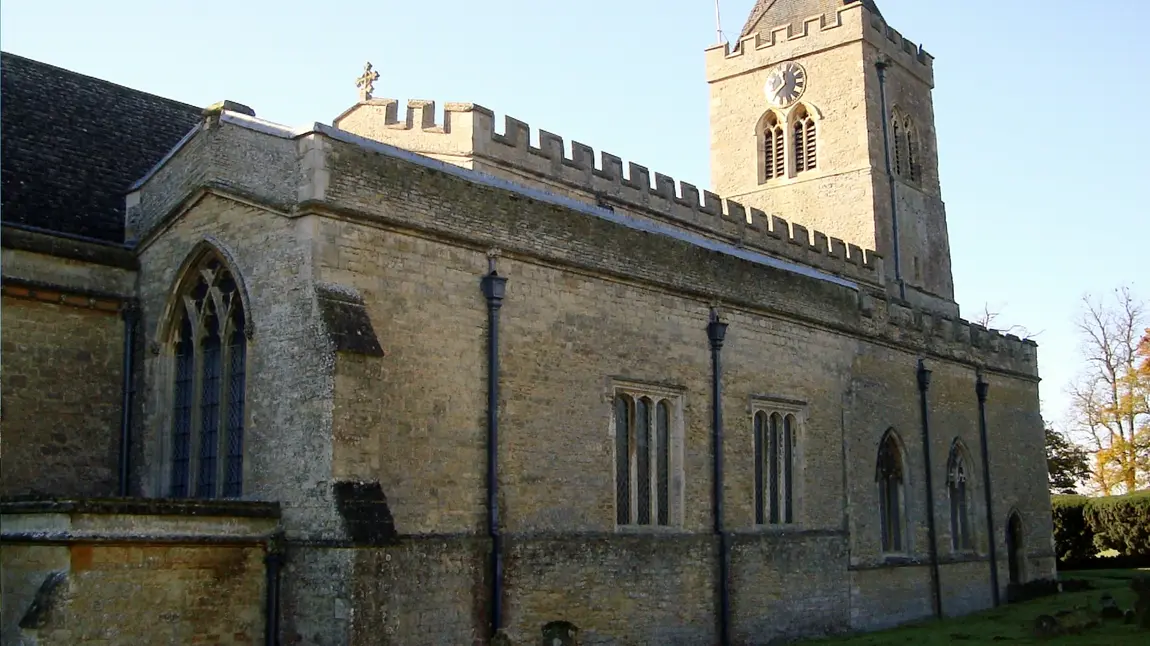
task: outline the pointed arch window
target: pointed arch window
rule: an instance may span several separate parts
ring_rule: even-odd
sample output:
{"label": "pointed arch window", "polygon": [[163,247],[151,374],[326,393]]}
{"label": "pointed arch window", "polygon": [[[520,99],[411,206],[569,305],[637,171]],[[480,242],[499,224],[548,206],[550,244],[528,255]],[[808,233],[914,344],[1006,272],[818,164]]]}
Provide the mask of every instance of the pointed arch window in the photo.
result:
{"label": "pointed arch window", "polygon": [[876,473],[879,493],[882,551],[887,552],[902,552],[906,550],[905,539],[905,471],[901,448],[893,432],[889,430],[880,443]]}
{"label": "pointed arch window", "polygon": [[815,169],[817,165],[817,137],[815,121],[805,106],[800,105],[795,109],[792,128],[792,141],[795,164],[795,172],[799,173]]}
{"label": "pointed arch window", "polygon": [[891,129],[893,134],[894,162],[894,170],[896,175],[910,182],[917,183],[921,180],[920,143],[916,128],[911,118],[900,111],[896,111],[892,119]]}
{"label": "pointed arch window", "polygon": [[247,337],[247,322],[237,283],[228,268],[213,254],[195,265],[185,287],[177,297],[174,348],[174,373],[171,431],[171,461],[169,491],[172,497],[216,498],[241,496],[243,487],[244,421]]}
{"label": "pointed arch window", "polygon": [[952,447],[948,462],[948,489],[950,505],[950,518],[952,542],[953,549],[957,551],[973,549],[973,545],[970,519],[968,478],[969,470],[966,454],[961,445],[956,442]]}
{"label": "pointed arch window", "polygon": [[785,176],[785,140],[783,126],[775,112],[770,112],[764,117],[761,137],[764,173],[763,181],[779,178]]}
{"label": "pointed arch window", "polygon": [[672,444],[677,433],[676,412],[679,408],[675,397],[646,392],[616,392],[614,404],[614,415],[616,490],[616,525],[667,526],[672,524],[672,499],[675,494],[672,487],[673,457]]}
{"label": "pointed arch window", "polygon": [[900,176],[904,176],[905,155],[904,151],[905,147],[905,132],[900,122],[900,119],[896,116],[893,120],[892,127],[894,150],[894,166],[896,175]]}
{"label": "pointed arch window", "polygon": [[755,412],[753,422],[754,427],[755,523],[759,525],[772,525],[791,524],[795,522],[795,452],[799,422],[794,413],[763,409]]}

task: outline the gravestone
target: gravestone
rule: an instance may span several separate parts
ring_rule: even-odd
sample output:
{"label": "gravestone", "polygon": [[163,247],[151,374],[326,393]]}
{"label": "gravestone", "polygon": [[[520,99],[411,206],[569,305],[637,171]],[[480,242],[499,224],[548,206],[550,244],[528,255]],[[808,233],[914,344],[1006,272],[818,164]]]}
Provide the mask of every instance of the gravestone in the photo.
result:
{"label": "gravestone", "polygon": [[542,627],[542,646],[577,646],[577,640],[578,628],[573,624],[566,621],[552,621]]}

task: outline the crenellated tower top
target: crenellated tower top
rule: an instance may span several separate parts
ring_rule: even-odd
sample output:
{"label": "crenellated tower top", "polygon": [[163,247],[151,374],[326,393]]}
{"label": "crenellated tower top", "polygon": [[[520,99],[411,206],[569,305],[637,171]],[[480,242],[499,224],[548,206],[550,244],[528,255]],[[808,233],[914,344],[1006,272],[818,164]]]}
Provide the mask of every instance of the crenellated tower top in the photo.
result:
{"label": "crenellated tower top", "polygon": [[948,237],[937,172],[937,152],[931,92],[934,84],[933,56],[889,26],[872,0],[761,0],[755,5],[737,43],[717,45],[706,50],[706,79],[711,88],[711,181],[715,192],[879,253],[886,259],[887,283],[892,295],[929,309],[956,316]]}

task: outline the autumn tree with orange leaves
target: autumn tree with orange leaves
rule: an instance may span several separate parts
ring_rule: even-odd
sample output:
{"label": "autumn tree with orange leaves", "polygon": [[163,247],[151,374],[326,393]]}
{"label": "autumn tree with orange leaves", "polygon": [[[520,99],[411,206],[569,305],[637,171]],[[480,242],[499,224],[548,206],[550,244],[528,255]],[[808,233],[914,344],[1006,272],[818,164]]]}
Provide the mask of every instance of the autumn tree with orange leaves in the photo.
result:
{"label": "autumn tree with orange leaves", "polygon": [[1133,296],[1128,287],[1115,290],[1112,300],[1083,297],[1083,309],[1078,324],[1086,367],[1069,388],[1071,411],[1077,434],[1093,453],[1092,486],[1104,495],[1131,492],[1150,485],[1150,331],[1147,327],[1147,306]]}

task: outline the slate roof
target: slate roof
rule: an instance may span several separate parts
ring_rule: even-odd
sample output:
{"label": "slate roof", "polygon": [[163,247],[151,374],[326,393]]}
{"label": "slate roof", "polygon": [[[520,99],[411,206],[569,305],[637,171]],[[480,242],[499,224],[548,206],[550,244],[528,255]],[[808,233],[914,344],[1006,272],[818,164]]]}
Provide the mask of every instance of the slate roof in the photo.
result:
{"label": "slate roof", "polygon": [[882,17],[874,0],[757,0],[740,35],[740,39],[756,32],[767,33],[771,30],[789,24],[794,29],[800,29],[804,20],[818,15],[829,16],[840,7],[860,2],[872,12]]}
{"label": "slate roof", "polygon": [[0,219],[64,233],[76,234],[117,243],[123,242],[125,189],[142,176],[187,134],[199,119],[202,109],[5,52],[0,53],[0,199]]}

